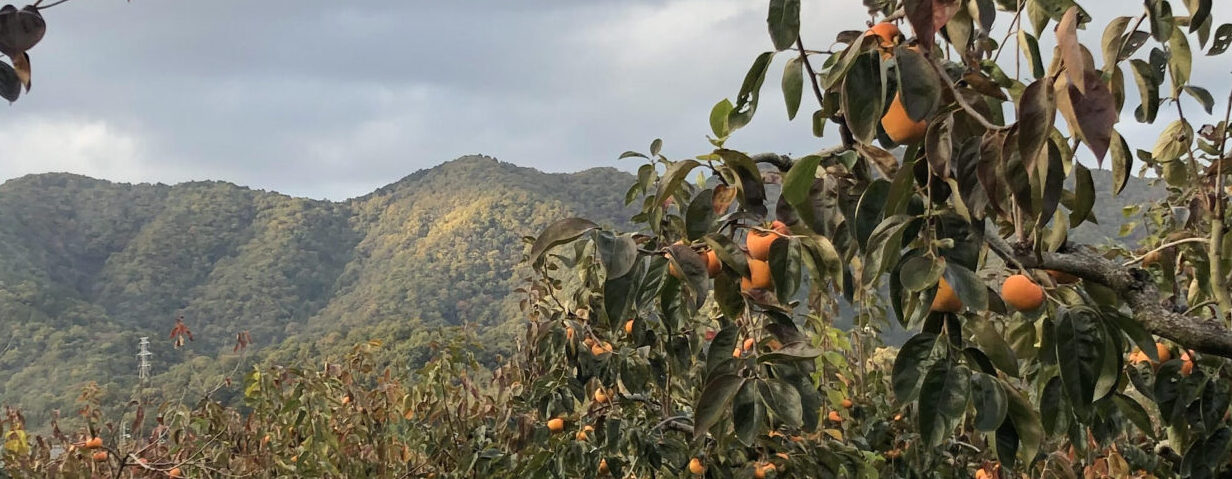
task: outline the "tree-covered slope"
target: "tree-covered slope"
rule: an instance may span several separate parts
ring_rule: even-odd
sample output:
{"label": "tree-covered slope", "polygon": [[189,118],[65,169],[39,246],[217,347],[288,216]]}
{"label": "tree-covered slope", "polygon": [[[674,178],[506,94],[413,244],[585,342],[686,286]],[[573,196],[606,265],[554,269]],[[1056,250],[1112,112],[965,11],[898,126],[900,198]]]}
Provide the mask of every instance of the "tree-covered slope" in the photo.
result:
{"label": "tree-covered slope", "polygon": [[[216,182],[188,183],[174,186],[118,184],[65,174],[33,175],[9,181],[0,187],[0,403],[19,405],[36,425],[56,408],[69,415],[81,386],[98,381],[111,404],[121,404],[137,389],[135,348],[139,336],[150,336],[154,355],[151,391],[191,396],[209,389],[237,363],[232,351],[237,332],[250,331],[255,357],[313,364],[360,341],[379,338],[390,345],[390,361],[414,361],[433,327],[466,323],[492,331],[518,316],[512,292],[519,282],[515,267],[525,247],[522,239],[563,216],[581,215],[620,225],[629,215],[621,202],[631,177],[610,168],[571,174],[548,174],[475,155],[421,171],[366,196],[342,202],[313,201]],[[196,339],[176,351],[166,335],[181,315]]]}
{"label": "tree-covered slope", "polygon": [[[70,414],[78,391],[92,380],[101,384],[106,402],[120,405],[137,390],[136,344],[140,336],[150,336],[154,355],[150,392],[191,396],[210,390],[236,367],[241,355],[233,352],[237,332],[248,331],[254,342],[245,360],[316,366],[325,357],[336,357],[361,341],[382,340],[388,363],[406,366],[420,363],[428,354],[424,346],[438,326],[476,327],[491,346],[509,345],[510,325],[520,317],[513,292],[525,275],[518,270],[526,235],[536,234],[554,220],[577,215],[622,227],[631,213],[622,203],[632,177],[613,169],[596,169],[573,174],[548,174],[474,155],[424,170],[363,197],[341,202],[313,201],[211,181],[171,186],[117,184],[64,173],[26,176],[0,185],[0,402],[20,406],[37,425],[56,407]],[[1098,227],[1084,227],[1074,239],[1089,242],[1115,236],[1123,220],[1118,205],[1143,202],[1154,191],[1135,179],[1116,201],[1100,203]],[[176,350],[166,335],[180,315],[193,332],[195,340]],[[1110,175],[1095,171],[1096,188],[1107,191]]]}

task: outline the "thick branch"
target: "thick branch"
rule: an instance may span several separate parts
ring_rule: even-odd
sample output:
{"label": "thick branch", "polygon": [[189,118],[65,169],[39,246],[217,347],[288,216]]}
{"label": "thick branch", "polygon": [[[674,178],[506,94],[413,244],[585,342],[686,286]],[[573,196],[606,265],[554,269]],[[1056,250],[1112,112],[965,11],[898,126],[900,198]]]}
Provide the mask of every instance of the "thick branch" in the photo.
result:
{"label": "thick branch", "polygon": [[1031,251],[1013,248],[993,232],[985,236],[992,250],[1002,258],[1016,260],[1027,268],[1049,269],[1071,274],[1085,280],[1101,284],[1117,292],[1132,312],[1133,317],[1150,333],[1172,340],[1189,349],[1232,359],[1232,332],[1220,323],[1206,318],[1178,313],[1161,305],[1161,295],[1147,271],[1134,268],[1126,268],[1118,263],[1100,256],[1088,248],[1071,247],[1060,252],[1037,254]]}

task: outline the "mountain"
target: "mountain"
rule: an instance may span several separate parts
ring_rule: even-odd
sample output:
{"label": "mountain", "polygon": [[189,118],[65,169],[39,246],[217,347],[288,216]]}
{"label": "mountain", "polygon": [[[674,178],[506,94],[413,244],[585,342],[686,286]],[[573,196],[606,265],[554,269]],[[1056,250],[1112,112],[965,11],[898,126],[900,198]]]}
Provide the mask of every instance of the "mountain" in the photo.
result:
{"label": "mountain", "polygon": [[[570,174],[548,174],[472,155],[414,174],[363,197],[342,202],[314,201],[217,182],[197,182],[175,185],[119,184],[66,174],[29,175],[0,185],[0,403],[21,407],[32,425],[45,424],[54,408],[71,415],[82,387],[93,381],[102,386],[97,399],[104,404],[125,404],[139,388],[136,355],[139,337],[149,336],[153,361],[146,393],[192,397],[209,389],[241,361],[241,353],[233,353],[237,333],[248,330],[254,344],[245,352],[287,364],[319,365],[320,358],[372,339],[383,340],[394,363],[418,363],[436,327],[466,323],[495,338],[504,324],[517,317],[517,267],[525,247],[523,239],[563,216],[584,216],[606,225],[623,226],[632,213],[622,202],[633,176],[607,167]],[[183,317],[195,339],[176,350],[168,335],[177,317]]]}
{"label": "mountain", "polygon": [[[419,172],[365,196],[341,202],[309,200],[217,182],[195,182],[176,185],[118,184],[65,173],[25,176],[0,185],[0,404],[19,405],[34,428],[47,423],[54,409],[71,416],[80,391],[93,381],[101,387],[91,396],[101,404],[124,405],[139,392],[145,397],[193,400],[216,388],[221,377],[236,380],[256,361],[312,368],[369,340],[382,340],[383,362],[399,367],[413,367],[427,358],[430,343],[450,334],[445,328],[472,327],[489,347],[486,354],[498,354],[509,341],[520,316],[514,291],[525,274],[517,268],[525,249],[524,236],[536,234],[557,218],[580,216],[623,229],[633,212],[622,200],[634,177],[609,167],[570,174],[548,174],[472,155]],[[1162,193],[1137,179],[1117,198],[1108,194],[1110,174],[1096,170],[1098,226],[1082,226],[1073,239],[1093,243],[1116,237],[1123,221],[1121,207]],[[150,381],[139,382],[135,352],[140,337],[150,337],[152,357]],[[179,316],[192,331],[194,340],[176,349],[168,335]],[[236,353],[236,333],[248,331],[254,344]],[[234,388],[223,388],[217,395],[235,394]]]}

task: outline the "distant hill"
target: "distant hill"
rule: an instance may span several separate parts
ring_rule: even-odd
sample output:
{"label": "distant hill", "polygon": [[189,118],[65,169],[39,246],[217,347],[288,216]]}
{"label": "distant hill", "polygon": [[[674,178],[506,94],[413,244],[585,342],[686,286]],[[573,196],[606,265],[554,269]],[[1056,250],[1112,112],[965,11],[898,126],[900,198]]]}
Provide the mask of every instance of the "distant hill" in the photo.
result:
{"label": "distant hill", "polygon": [[[72,416],[80,389],[93,380],[103,386],[101,399],[104,404],[123,404],[139,390],[135,355],[139,337],[150,336],[154,361],[146,395],[194,399],[239,366],[246,370],[254,360],[318,368],[324,356],[336,358],[356,344],[373,339],[383,340],[387,363],[406,368],[423,362],[435,328],[467,324],[493,345],[510,344],[512,322],[521,317],[513,291],[518,285],[524,236],[536,234],[552,221],[572,215],[623,228],[633,212],[622,203],[633,176],[614,169],[594,169],[572,174],[548,174],[475,155],[418,172],[366,196],[342,202],[314,201],[217,182],[198,182],[175,185],[120,184],[67,174],[30,175],[0,184],[0,403],[21,406],[33,426],[45,424],[54,408]],[[1122,221],[1120,207],[1162,194],[1135,179],[1119,198],[1109,195],[1110,174],[1098,170],[1093,174],[1102,199],[1095,213],[1101,225],[1083,227],[1072,239],[1088,243],[1116,237]],[[196,339],[174,350],[167,333],[181,315]],[[240,331],[249,331],[254,342],[246,363],[232,349]],[[888,340],[903,334],[890,330]],[[772,202],[779,189],[771,186]]]}
{"label": "distant hill", "polygon": [[[523,236],[536,234],[555,219],[574,215],[621,227],[630,215],[622,201],[633,176],[607,167],[570,174],[549,174],[474,155],[419,172],[363,197],[343,202],[314,201],[217,182],[196,182],[177,185],[119,184],[68,174],[31,175],[0,184],[0,403],[21,406],[32,425],[45,424],[53,408],[71,416],[80,387],[93,380],[104,386],[104,403],[124,404],[137,389],[137,339],[150,336],[154,358],[149,392],[195,397],[232,369],[239,355],[232,354],[237,332],[248,330],[255,344],[251,350],[288,364],[319,365],[322,356],[344,352],[359,342],[377,338],[388,343],[392,362],[417,363],[433,327],[468,322],[488,332],[519,316],[512,292],[519,284],[515,269],[524,249]],[[175,351],[167,333],[181,315],[196,339]]]}

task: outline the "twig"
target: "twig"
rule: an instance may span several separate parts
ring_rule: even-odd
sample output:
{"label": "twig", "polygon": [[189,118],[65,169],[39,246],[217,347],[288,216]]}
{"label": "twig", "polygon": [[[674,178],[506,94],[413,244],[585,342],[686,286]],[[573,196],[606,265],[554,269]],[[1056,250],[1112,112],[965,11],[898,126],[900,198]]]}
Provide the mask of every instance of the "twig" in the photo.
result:
{"label": "twig", "polygon": [[1173,247],[1188,243],[1207,243],[1210,241],[1205,238],[1196,237],[1192,238],[1187,238],[1171,242],[1160,246],[1140,256],[1134,258],[1122,264],[1125,267],[1132,266],[1141,262],[1148,256],[1154,253]]}
{"label": "twig", "polygon": [[51,8],[58,5],[68,2],[70,0],[59,0],[44,6],[40,6],[43,0],[39,0],[33,5],[40,11]]}
{"label": "twig", "polygon": [[966,101],[958,91],[949,77],[942,69],[936,59],[928,58],[928,62],[941,81],[954,97],[958,105],[980,124],[988,130],[997,131],[1005,129],[1006,127],[998,125],[992,123],[970,105]]}
{"label": "twig", "polygon": [[818,82],[817,75],[812,66],[805,48],[799,35],[796,40],[796,45],[800,53],[800,59],[804,66],[809,77],[812,88],[817,101],[818,101],[819,108],[824,108],[823,95]]}
{"label": "twig", "polygon": [[1025,1],[1020,1],[1018,7],[1005,36],[998,47],[998,49],[992,60],[995,64],[998,60],[1000,55],[1008,41],[1010,36],[1021,29],[1021,15],[1025,7]]}

